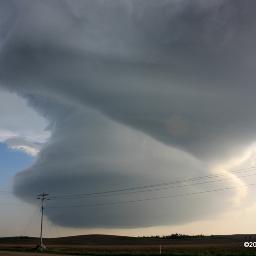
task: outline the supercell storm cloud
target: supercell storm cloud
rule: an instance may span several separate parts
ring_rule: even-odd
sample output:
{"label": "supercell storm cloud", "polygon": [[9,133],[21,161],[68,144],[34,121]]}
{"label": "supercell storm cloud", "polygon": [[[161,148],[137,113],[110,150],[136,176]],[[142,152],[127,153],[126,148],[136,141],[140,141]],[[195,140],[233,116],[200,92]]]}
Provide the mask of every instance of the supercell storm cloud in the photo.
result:
{"label": "supercell storm cloud", "polygon": [[[161,1],[149,0],[84,0],[80,1],[56,0],[0,0],[0,86],[5,90],[13,92],[26,99],[29,105],[48,120],[51,136],[44,145],[37,148],[39,152],[34,166],[15,175],[14,194],[23,200],[34,203],[35,195],[44,191],[54,195],[86,193],[138,186],[209,174],[213,166],[238,155],[255,141],[256,130],[255,107],[255,68],[256,24],[255,13],[256,3],[252,1],[221,0],[205,1],[165,0]],[[98,204],[97,207],[77,207],[50,208],[46,211],[47,217],[53,222],[64,226],[79,227],[137,227],[189,222],[216,213],[219,207],[224,207],[239,191],[224,192],[221,201],[214,195],[191,198],[174,198],[144,201],[139,203],[121,204],[111,207],[100,205],[119,201],[170,195],[170,191],[159,191],[146,194],[113,194],[109,196],[70,200],[56,203],[58,205]],[[205,190],[203,183],[189,188],[190,193]],[[225,181],[224,186],[234,185],[238,180]],[[190,212],[191,205],[195,211]],[[212,184],[211,189],[217,188]]]}

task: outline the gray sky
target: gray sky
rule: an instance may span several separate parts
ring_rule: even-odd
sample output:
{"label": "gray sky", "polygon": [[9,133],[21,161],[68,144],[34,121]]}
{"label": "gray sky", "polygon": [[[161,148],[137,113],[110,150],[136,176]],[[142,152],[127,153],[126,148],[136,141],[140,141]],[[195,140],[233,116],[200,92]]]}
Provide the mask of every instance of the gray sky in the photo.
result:
{"label": "gray sky", "polygon": [[[251,1],[222,0],[206,1],[165,0],[161,1],[148,0],[92,1],[45,0],[41,1],[24,0],[2,1],[0,3],[0,67],[1,105],[5,110],[1,110],[0,140],[11,148],[22,150],[37,157],[33,165],[15,175],[13,182],[14,195],[20,200],[34,204],[36,194],[46,191],[53,195],[76,194],[125,188],[208,175],[221,171],[225,178],[217,183],[197,184],[171,190],[149,191],[137,194],[115,195],[50,202],[46,215],[52,223],[67,228],[108,228],[123,229],[157,227],[168,225],[185,225],[214,218],[222,214],[251,207],[251,188],[246,188],[247,180],[231,173],[232,169],[249,167],[254,156],[255,128],[255,58],[255,3]],[[234,186],[234,190],[221,192],[221,201],[218,192],[200,196],[151,200],[109,207],[81,207],[49,208],[54,205],[65,206],[99,204],[167,196],[172,194],[191,193]],[[194,228],[187,226],[188,233]]]}

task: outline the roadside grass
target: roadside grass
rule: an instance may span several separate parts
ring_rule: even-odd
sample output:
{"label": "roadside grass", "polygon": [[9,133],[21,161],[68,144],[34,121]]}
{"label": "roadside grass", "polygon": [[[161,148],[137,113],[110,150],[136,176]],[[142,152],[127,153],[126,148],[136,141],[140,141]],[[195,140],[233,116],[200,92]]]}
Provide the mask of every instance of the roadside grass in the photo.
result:
{"label": "roadside grass", "polygon": [[[207,249],[203,250],[185,250],[169,251],[165,252],[163,251],[161,255],[172,256],[256,256],[256,249],[245,249],[241,248],[236,250],[233,249],[229,250],[228,249],[224,250]],[[52,254],[68,255],[73,256],[73,255],[82,256],[105,256],[103,255],[110,256],[118,256],[116,255],[126,256],[130,255],[135,256],[149,256],[160,255],[160,253],[155,251],[150,252],[150,251],[145,252],[141,251],[118,251],[120,250],[114,251],[88,251],[90,250],[82,251],[84,250],[73,252],[65,249],[59,248],[61,249],[54,249],[46,250],[42,253],[51,255]],[[20,252],[24,252],[28,254],[38,252],[34,249],[22,248],[11,248],[0,251]]]}

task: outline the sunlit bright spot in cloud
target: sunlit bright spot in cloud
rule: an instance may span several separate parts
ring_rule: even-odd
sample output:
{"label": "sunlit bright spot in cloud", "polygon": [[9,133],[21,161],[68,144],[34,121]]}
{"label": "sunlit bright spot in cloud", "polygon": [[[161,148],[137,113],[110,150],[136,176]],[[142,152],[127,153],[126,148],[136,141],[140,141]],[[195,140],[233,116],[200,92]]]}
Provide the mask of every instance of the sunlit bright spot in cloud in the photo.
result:
{"label": "sunlit bright spot in cloud", "polygon": [[[254,143],[250,146],[243,152],[238,156],[234,157],[230,159],[226,162],[217,165],[213,168],[213,172],[216,173],[220,173],[224,174],[227,178],[230,178],[234,186],[236,186],[236,193],[231,199],[235,205],[235,206],[239,206],[244,198],[248,195],[248,180],[247,182],[243,180],[243,176],[242,178],[238,177],[242,175],[239,173],[239,169],[243,170],[244,169],[248,168],[248,171],[250,171],[250,168],[255,168],[256,152],[256,144]],[[235,173],[236,169],[238,171],[238,174]],[[250,188],[250,183],[249,186]]]}
{"label": "sunlit bright spot in cloud", "polygon": [[39,153],[39,149],[34,148],[34,147],[23,145],[11,145],[10,148],[14,150],[19,150],[25,152],[25,153],[30,155],[35,156]]}

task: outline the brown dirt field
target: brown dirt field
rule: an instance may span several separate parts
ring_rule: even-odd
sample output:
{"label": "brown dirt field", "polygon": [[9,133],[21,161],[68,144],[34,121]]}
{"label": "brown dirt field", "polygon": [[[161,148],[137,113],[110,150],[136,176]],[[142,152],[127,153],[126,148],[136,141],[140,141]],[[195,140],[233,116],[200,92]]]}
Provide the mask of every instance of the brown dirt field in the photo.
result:
{"label": "brown dirt field", "polygon": [[[53,254],[37,253],[32,253],[24,252],[26,253],[20,252],[12,252],[4,251],[0,251],[0,255],[9,256],[50,256],[48,255],[55,256],[61,256],[61,254]],[[68,254],[64,255],[67,256],[67,255]]]}
{"label": "brown dirt field", "polygon": [[[254,252],[256,256],[256,248],[244,248],[243,243],[246,241],[256,241],[256,236],[248,235],[220,236],[212,236],[199,238],[171,239],[147,238],[142,238],[94,235],[90,235],[86,236],[81,236],[45,239],[44,241],[49,251],[68,254],[85,252],[90,253],[155,253],[159,253],[159,247],[162,246],[162,252],[189,252],[212,251],[219,252],[223,251],[236,252]],[[0,250],[28,251],[36,247],[38,240],[37,238],[4,238],[0,240]],[[22,253],[18,254],[8,252],[8,254],[0,252],[0,255],[7,255],[5,256],[18,255],[22,256],[29,255],[46,255],[48,254],[34,253]]]}

